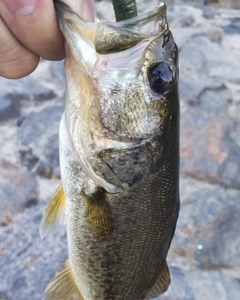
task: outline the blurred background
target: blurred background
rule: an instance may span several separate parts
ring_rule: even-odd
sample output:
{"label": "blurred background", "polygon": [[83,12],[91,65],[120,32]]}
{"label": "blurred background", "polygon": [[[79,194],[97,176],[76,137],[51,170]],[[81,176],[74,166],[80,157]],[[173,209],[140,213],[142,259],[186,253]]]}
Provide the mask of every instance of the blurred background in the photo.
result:
{"label": "blurred background", "polygon": [[[206,0],[192,1],[168,0],[167,2],[169,24],[179,48],[180,62],[181,142],[180,148],[181,162],[181,178],[180,183],[181,209],[176,232],[168,257],[172,281],[170,288],[159,300],[223,300],[240,299],[240,61],[240,0]],[[65,79],[63,62],[51,62],[43,60],[35,72],[29,76],[19,80],[8,80],[0,77],[0,259],[0,300],[40,300],[46,285],[67,258],[66,236],[64,227],[41,242],[38,231],[43,209],[60,182],[58,147],[58,128],[61,115],[64,109],[65,93]],[[96,1],[97,18],[102,19],[114,20],[111,1]],[[139,13],[148,11],[160,2],[155,0],[149,1],[139,0],[138,5]]]}
{"label": "blurred background", "polygon": [[219,8],[235,9],[239,9],[240,7],[240,2],[237,0],[167,0],[169,1],[164,1],[168,4],[185,4],[195,6],[200,6],[207,5]]}

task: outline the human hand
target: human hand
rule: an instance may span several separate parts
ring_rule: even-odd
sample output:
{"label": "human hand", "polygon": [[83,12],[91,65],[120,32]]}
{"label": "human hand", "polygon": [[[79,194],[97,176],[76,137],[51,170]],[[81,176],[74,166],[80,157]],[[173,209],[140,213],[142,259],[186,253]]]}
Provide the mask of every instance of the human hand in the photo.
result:
{"label": "human hand", "polygon": [[[34,71],[38,65],[40,57],[49,60],[59,60],[63,59],[65,55],[64,50],[64,40],[57,23],[53,0],[0,0],[0,76],[13,79],[24,77]],[[94,21],[94,0],[63,0],[72,8],[87,21]]]}

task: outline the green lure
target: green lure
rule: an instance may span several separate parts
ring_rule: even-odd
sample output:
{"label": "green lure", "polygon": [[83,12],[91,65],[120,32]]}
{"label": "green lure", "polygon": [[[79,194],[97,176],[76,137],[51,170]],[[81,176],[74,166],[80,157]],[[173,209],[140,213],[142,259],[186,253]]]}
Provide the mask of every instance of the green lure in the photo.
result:
{"label": "green lure", "polygon": [[132,18],[136,16],[137,16],[137,7],[136,0],[112,0],[113,5],[116,19],[117,22],[120,21]]}

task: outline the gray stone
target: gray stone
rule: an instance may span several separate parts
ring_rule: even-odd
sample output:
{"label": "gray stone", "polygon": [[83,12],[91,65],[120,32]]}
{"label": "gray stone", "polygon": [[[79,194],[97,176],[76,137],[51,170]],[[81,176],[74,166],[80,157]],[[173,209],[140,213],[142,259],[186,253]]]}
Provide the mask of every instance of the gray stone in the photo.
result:
{"label": "gray stone", "polygon": [[230,137],[229,132],[231,132],[235,122],[228,117],[223,113],[215,114],[207,112],[196,107],[187,110],[182,116],[181,131],[181,167],[183,172],[192,176],[194,176],[202,180],[218,183],[228,187],[240,188],[239,176],[238,175],[240,171],[240,162],[239,158],[240,152],[240,148]]}
{"label": "gray stone", "polygon": [[204,110],[209,112],[210,113],[219,113],[222,111],[226,110],[232,103],[232,95],[229,89],[223,84],[221,86],[213,88],[209,88],[209,87],[205,89],[199,94],[198,99],[199,107],[200,107]]}
{"label": "gray stone", "polygon": [[229,276],[224,276],[221,271],[212,271],[197,269],[184,272],[179,268],[170,268],[172,276],[172,284],[170,288],[166,293],[159,297],[154,299],[159,300],[195,300],[218,299],[220,300],[237,299],[240,292],[240,287],[238,279],[233,278]]}
{"label": "gray stone", "polygon": [[[3,86],[3,92],[7,91],[6,92],[6,94],[16,101],[28,101],[38,101],[51,100],[57,97],[56,92],[51,89],[45,86],[44,85],[40,80],[37,80],[31,76],[30,77],[26,77],[18,80],[13,86],[13,84],[9,84],[9,80],[2,78],[0,80],[0,86]],[[23,87],[28,86],[27,90]]]}
{"label": "gray stone", "polygon": [[224,32],[227,34],[239,34],[240,30],[240,20],[237,21],[233,23],[231,23],[223,27]]}
{"label": "gray stone", "polygon": [[213,42],[215,42],[219,44],[223,41],[222,40],[224,33],[223,29],[214,27],[215,26],[212,26],[207,29],[209,30],[206,30],[206,33],[209,39]]}
{"label": "gray stone", "polygon": [[219,11],[215,9],[208,6],[205,6],[203,9],[203,16],[207,19],[212,19],[217,18],[219,14],[218,12]]}
{"label": "gray stone", "polygon": [[18,134],[21,145],[33,148],[40,154],[40,150],[37,150],[48,142],[48,136],[52,137],[52,135],[58,132],[58,128],[59,124],[63,111],[63,107],[57,106],[50,106],[38,112],[31,113],[27,116],[19,130]]}
{"label": "gray stone", "polygon": [[67,258],[67,243],[64,229],[59,231],[57,235],[52,235],[43,240],[40,239],[38,229],[45,204],[41,203],[37,206],[29,209],[14,222],[4,228],[0,228],[0,279],[0,294],[4,299],[13,300],[40,300],[47,285],[56,272]]}
{"label": "gray stone", "polygon": [[[20,143],[20,153],[29,154],[30,152],[30,156],[35,157],[35,162],[43,163],[51,170],[50,175],[60,177],[59,164],[58,132],[60,120],[63,112],[63,106],[50,106],[38,112],[34,112],[29,114],[23,122],[19,130],[18,135]],[[35,166],[32,163],[33,159],[29,159],[29,164],[24,163],[22,159],[23,164],[28,166],[29,170],[30,169]],[[42,176],[46,173],[39,170],[42,168],[40,164],[40,167],[37,167]],[[49,172],[47,172],[47,176],[49,176]]]}
{"label": "gray stone", "polygon": [[219,0],[220,4],[223,8],[234,9],[240,9],[240,5],[239,1],[233,0]]}
{"label": "gray stone", "polygon": [[38,163],[39,159],[38,157],[33,154],[32,149],[27,149],[29,150],[19,150],[20,161],[22,164],[22,165],[26,166],[28,170],[32,170],[37,163]]}
{"label": "gray stone", "polygon": [[5,121],[11,118],[15,118],[19,116],[20,115],[20,111],[19,104],[14,101],[14,99],[12,99],[11,95],[7,94],[0,97],[0,122]]}
{"label": "gray stone", "polygon": [[178,254],[182,257],[195,260],[199,269],[212,270],[235,267],[240,271],[240,263],[238,259],[240,252],[240,237],[238,233],[240,222],[239,214],[240,210],[240,191],[235,189],[226,189],[218,185],[201,182],[187,176],[181,178],[180,184],[181,188],[181,197],[182,201],[178,226],[171,249],[171,253]]}
{"label": "gray stone", "polygon": [[43,177],[47,178],[51,178],[52,176],[52,168],[48,163],[44,161],[40,161],[37,166],[36,173],[37,171],[37,174]]}
{"label": "gray stone", "polygon": [[15,217],[18,213],[23,212],[25,208],[36,204],[38,200],[38,187],[36,179],[34,175],[26,170],[5,160],[1,160],[0,163],[1,174],[0,181],[0,199],[1,197],[0,206],[0,226],[7,226]]}

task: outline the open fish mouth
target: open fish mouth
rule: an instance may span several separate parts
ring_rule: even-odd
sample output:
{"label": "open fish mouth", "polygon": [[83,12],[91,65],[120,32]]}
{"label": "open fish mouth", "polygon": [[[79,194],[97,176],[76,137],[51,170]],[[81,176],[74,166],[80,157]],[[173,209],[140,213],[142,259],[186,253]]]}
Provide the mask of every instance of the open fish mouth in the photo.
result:
{"label": "open fish mouth", "polygon": [[55,5],[59,24],[68,44],[75,43],[70,39],[73,37],[72,32],[75,26],[78,27],[78,31],[81,31],[82,36],[86,38],[87,36],[94,43],[96,52],[100,54],[104,54],[118,52],[132,47],[143,40],[163,33],[168,29],[168,24],[166,18],[166,4],[162,2],[156,8],[151,11],[135,17],[115,23],[116,22],[100,22],[92,23],[83,21],[68,5],[60,1],[55,1]]}

